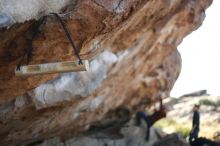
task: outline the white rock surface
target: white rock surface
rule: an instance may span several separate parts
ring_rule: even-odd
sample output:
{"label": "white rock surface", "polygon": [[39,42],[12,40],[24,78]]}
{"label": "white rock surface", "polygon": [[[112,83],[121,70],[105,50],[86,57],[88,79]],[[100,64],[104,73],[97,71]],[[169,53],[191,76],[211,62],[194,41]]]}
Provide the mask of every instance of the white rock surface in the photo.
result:
{"label": "white rock surface", "polygon": [[[87,96],[95,90],[100,85],[102,81],[106,78],[109,65],[117,61],[117,56],[109,51],[105,51],[96,58],[95,60],[91,61],[90,66],[90,70],[86,72],[74,73],[66,73],[62,74],[56,79],[48,82],[36,88],[33,92],[33,98],[35,102],[38,109],[40,108],[52,106],[60,102],[73,100],[71,99],[76,98],[83,97]],[[96,106],[100,101],[101,97],[94,100],[94,104],[91,104],[91,106]]]}
{"label": "white rock surface", "polygon": [[32,19],[37,19],[42,16],[46,14],[54,12],[58,13],[62,8],[71,2],[74,3],[75,0],[71,1],[72,0],[1,0],[0,3],[0,13],[4,13],[10,17],[16,22],[23,22]]}

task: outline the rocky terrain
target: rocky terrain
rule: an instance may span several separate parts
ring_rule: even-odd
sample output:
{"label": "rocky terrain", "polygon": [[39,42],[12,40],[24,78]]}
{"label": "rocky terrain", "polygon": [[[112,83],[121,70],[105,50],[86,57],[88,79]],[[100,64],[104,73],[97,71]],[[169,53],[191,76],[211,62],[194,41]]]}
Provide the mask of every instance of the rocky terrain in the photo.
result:
{"label": "rocky terrain", "polygon": [[216,96],[206,95],[202,95],[204,96],[194,96],[175,98],[171,98],[171,97],[165,100],[165,104],[170,105],[170,110],[167,115],[167,118],[162,120],[157,123],[157,127],[158,126],[163,129],[164,132],[168,133],[179,132],[183,134],[187,134],[191,130],[192,122],[192,109],[195,104],[200,104],[200,131],[199,136],[220,141],[220,136],[215,138],[214,137],[215,133],[216,133],[220,132],[220,97]]}
{"label": "rocky terrain", "polygon": [[173,146],[178,145],[188,146],[187,139],[182,138],[182,136],[188,136],[185,132],[188,134],[191,129],[192,112],[191,111],[195,104],[200,104],[201,125],[200,132],[199,136],[208,138],[220,142],[220,136],[214,137],[215,133],[220,132],[220,97],[213,96],[207,95],[199,95],[194,97],[190,96],[183,96],[179,98],[173,98],[171,97],[164,100],[164,102],[170,111],[168,113],[166,118],[161,120],[156,123],[156,128],[151,128],[150,139],[147,143],[144,139],[146,134],[146,125],[144,121],[142,121],[141,127],[134,126],[134,121],[131,121],[123,126],[119,132],[111,132],[111,136],[103,133],[104,130],[96,131],[91,132],[91,136],[86,136],[74,138],[63,141],[58,137],[45,141],[40,141],[39,144],[35,144],[38,146],[89,146],[106,146],[104,145],[113,146],[161,146],[159,145]]}
{"label": "rocky terrain", "polygon": [[[64,141],[70,138],[76,137],[90,131],[95,127],[107,127],[110,125],[123,125],[130,120],[130,115],[136,112],[142,106],[149,107],[155,103],[160,98],[168,97],[171,90],[180,72],[181,66],[181,59],[179,54],[176,49],[185,37],[201,25],[205,17],[205,11],[211,4],[212,0],[102,0],[18,0],[0,0],[0,92],[0,141],[1,145],[13,146],[23,144],[27,145],[33,143],[56,137],[60,137]],[[61,26],[55,17],[48,13],[58,13],[68,28],[70,33],[73,38],[82,59],[88,59],[90,62],[90,70],[86,72],[81,72],[41,75],[21,77],[17,77],[14,73],[15,68],[22,56],[30,44],[31,36],[33,32],[33,27],[42,16],[49,15],[39,29],[38,35],[33,39],[32,46],[33,46],[32,55],[29,64],[41,63],[71,60],[77,60]],[[25,59],[22,64],[27,63]]]}
{"label": "rocky terrain", "polygon": [[[107,135],[103,135],[103,133],[101,132],[95,132],[90,136],[85,136],[72,138],[64,141],[59,137],[55,137],[55,138],[44,141],[39,141],[31,144],[31,145],[36,146],[164,146],[162,145],[171,146],[189,146],[187,142],[179,135],[174,133],[168,135],[164,133],[160,130],[159,129],[151,128],[150,139],[149,141],[145,141],[146,131],[146,126],[143,121],[141,125],[143,126],[139,127],[134,126],[132,121],[125,126],[121,128],[120,133],[121,135],[114,133],[114,137]],[[108,137],[103,137],[103,136],[107,136]]]}

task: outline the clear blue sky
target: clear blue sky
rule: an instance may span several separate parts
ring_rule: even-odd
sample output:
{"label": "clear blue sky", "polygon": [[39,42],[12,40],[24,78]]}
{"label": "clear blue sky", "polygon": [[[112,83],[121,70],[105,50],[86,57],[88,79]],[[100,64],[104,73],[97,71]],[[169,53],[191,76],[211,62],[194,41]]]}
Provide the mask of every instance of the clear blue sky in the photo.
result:
{"label": "clear blue sky", "polygon": [[180,75],[171,92],[171,96],[175,97],[191,92],[203,89],[207,89],[209,94],[216,95],[220,95],[220,0],[214,0],[212,5],[207,9],[206,13],[206,17],[204,21],[202,26],[198,29],[185,38],[178,48],[179,51],[182,57],[182,70]]}

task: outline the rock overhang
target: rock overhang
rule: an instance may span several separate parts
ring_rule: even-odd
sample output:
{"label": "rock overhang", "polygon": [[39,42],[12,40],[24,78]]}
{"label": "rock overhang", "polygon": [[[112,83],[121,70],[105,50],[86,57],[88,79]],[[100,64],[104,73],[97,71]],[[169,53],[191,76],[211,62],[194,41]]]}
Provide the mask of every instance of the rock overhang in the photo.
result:
{"label": "rock overhang", "polygon": [[[0,89],[1,93],[0,98],[1,109],[0,116],[0,126],[2,130],[1,135],[3,143],[12,145],[32,142],[43,138],[46,139],[57,135],[65,137],[73,135],[77,135],[77,132],[89,130],[90,125],[98,121],[105,122],[105,115],[110,111],[114,111],[120,107],[133,111],[138,109],[142,105],[149,105],[155,102],[158,97],[167,97],[180,71],[181,62],[180,57],[176,50],[177,47],[184,37],[201,25],[204,18],[204,10],[211,4],[212,0],[199,1],[189,0],[165,1],[161,0],[157,1],[148,1],[144,0],[136,1],[128,0],[130,1],[101,1],[97,0],[85,1],[74,1],[70,3],[66,0],[67,5],[57,8],[55,12],[65,13],[62,17],[66,23],[77,45],[81,48],[80,52],[81,58],[90,59],[93,70],[89,76],[88,73],[74,73],[59,75],[47,75],[22,78],[14,76],[14,69],[27,44],[30,32],[30,28],[34,20],[28,21],[13,25],[8,29],[1,30],[0,35],[1,40],[0,47],[0,85]],[[43,25],[38,36],[33,43],[33,57],[30,64],[48,61],[77,59],[72,55],[72,49],[68,43],[65,35],[56,19],[50,17]],[[32,17],[27,17],[27,20],[38,18],[38,13]],[[17,126],[14,126],[14,121],[18,122]]]}

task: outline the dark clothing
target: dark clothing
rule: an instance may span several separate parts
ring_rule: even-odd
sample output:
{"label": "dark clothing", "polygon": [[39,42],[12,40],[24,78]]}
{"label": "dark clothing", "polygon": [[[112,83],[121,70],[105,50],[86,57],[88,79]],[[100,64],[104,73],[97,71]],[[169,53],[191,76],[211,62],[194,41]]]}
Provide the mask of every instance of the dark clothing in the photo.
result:
{"label": "dark clothing", "polygon": [[193,122],[192,127],[198,130],[199,130],[200,120],[200,115],[198,111],[195,111],[193,115]]}
{"label": "dark clothing", "polygon": [[147,128],[145,140],[148,141],[149,140],[150,130],[150,126],[151,128],[150,124],[151,126],[150,120],[148,115],[147,115],[143,112],[137,112],[136,117],[136,126],[141,126],[141,119],[142,119],[146,122],[147,126]]}
{"label": "dark clothing", "polygon": [[149,125],[148,121],[149,121],[148,117],[149,118],[145,113],[141,112],[137,112],[136,115],[136,126],[141,126],[141,119],[144,119],[147,124]]}
{"label": "dark clothing", "polygon": [[165,117],[166,117],[166,112],[164,108],[162,108],[156,111],[151,115],[149,116],[150,120],[150,126],[154,125],[154,123]]}
{"label": "dark clothing", "polygon": [[136,117],[136,125],[139,126],[141,125],[141,119],[142,119],[146,122],[147,126],[146,136],[145,138],[147,142],[149,140],[150,132],[150,127],[157,121],[164,117],[166,117],[166,113],[164,109],[162,107],[161,109],[155,112],[151,115],[148,115],[143,112],[137,112]]}
{"label": "dark clothing", "polygon": [[220,146],[220,142],[212,141],[212,140],[201,137],[199,138],[198,138],[190,144],[192,145],[190,146],[202,146],[206,144],[210,146]]}
{"label": "dark clothing", "polygon": [[193,115],[192,130],[189,137],[189,141],[192,146],[192,142],[196,139],[198,138],[199,130],[200,120],[200,116],[198,111],[195,111]]}
{"label": "dark clothing", "polygon": [[189,140],[189,141],[192,146],[192,142],[196,139],[198,138],[199,130],[200,129],[195,129],[190,133]]}
{"label": "dark clothing", "polygon": [[141,126],[141,119],[142,119],[146,122],[147,126],[147,128],[145,140],[148,141],[149,140],[150,130],[151,125],[150,127],[151,124],[149,116],[142,112],[137,112],[136,117],[136,126]]}

